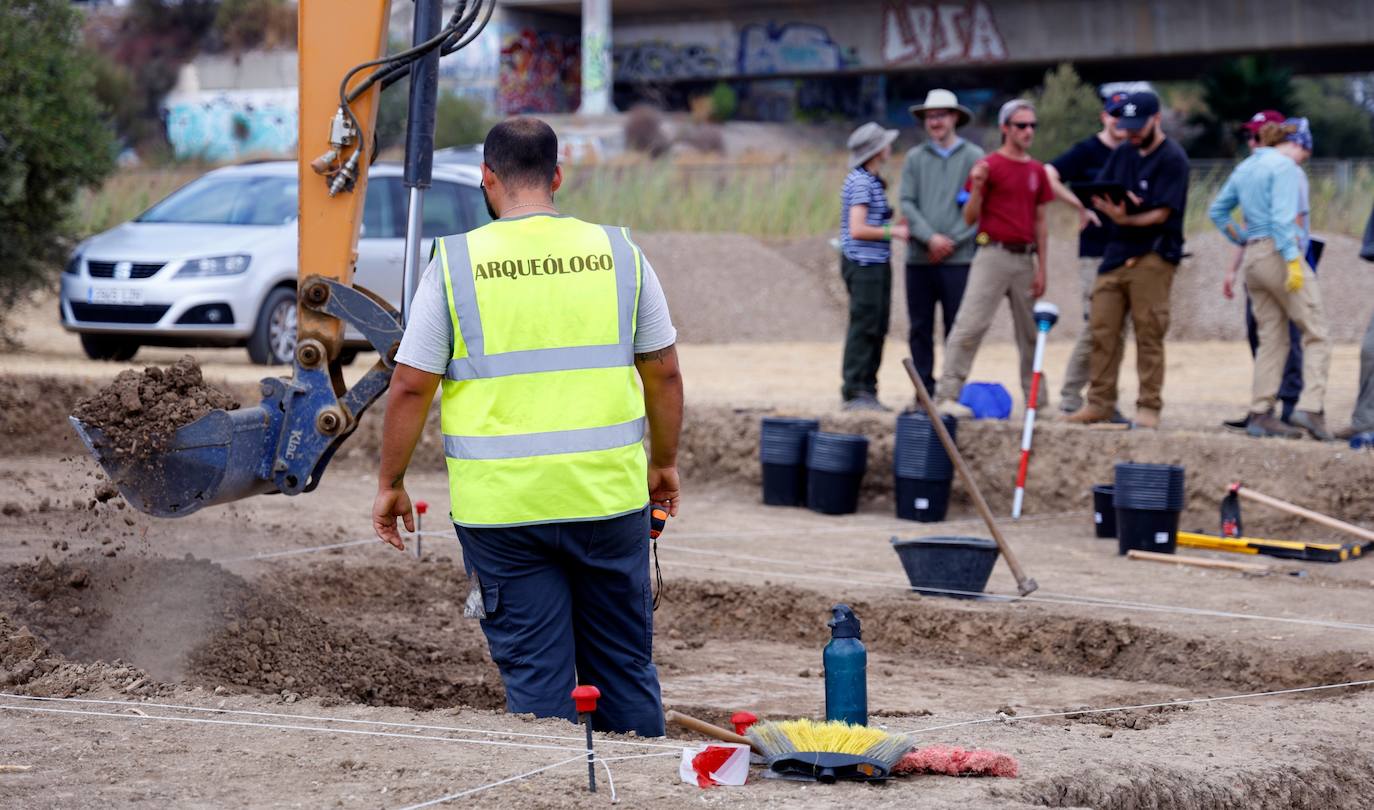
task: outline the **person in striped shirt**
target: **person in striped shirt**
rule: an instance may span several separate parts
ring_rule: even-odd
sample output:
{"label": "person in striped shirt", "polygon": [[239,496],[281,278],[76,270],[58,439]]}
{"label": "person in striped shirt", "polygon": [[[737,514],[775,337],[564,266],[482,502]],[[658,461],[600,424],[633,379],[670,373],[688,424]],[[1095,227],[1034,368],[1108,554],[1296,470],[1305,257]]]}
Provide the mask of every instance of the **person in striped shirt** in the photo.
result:
{"label": "person in striped shirt", "polygon": [[877,398],[877,375],[889,322],[891,293],[891,240],[908,238],[907,226],[903,221],[892,222],[893,212],[886,195],[886,184],[879,171],[892,154],[892,144],[898,133],[870,121],[853,132],[848,141],[851,170],[845,179],[841,194],[841,273],[850,297],[849,320],[842,360],[843,383],[841,392],[844,410],[890,411]]}

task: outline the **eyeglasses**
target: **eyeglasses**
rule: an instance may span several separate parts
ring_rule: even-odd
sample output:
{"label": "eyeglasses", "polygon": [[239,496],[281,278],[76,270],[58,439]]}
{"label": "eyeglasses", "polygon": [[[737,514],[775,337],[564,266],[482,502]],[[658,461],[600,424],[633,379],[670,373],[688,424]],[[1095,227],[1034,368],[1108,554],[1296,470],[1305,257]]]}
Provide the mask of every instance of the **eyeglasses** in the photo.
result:
{"label": "eyeglasses", "polygon": [[1038,122],[1010,122],[1010,125],[1015,128],[1020,130],[1031,129],[1035,129]]}

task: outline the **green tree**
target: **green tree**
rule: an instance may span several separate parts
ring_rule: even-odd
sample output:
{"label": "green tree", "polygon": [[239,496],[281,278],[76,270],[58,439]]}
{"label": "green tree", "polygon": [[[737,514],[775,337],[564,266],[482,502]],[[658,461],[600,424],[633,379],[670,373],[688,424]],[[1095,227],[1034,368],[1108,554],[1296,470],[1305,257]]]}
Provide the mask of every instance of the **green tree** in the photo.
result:
{"label": "green tree", "polygon": [[1258,111],[1272,109],[1291,115],[1295,107],[1295,95],[1291,70],[1280,66],[1267,56],[1244,56],[1224,62],[1201,77],[1202,98],[1207,110],[1195,113],[1187,123],[1197,128],[1197,134],[1188,144],[1189,154],[1195,157],[1230,157],[1239,153],[1240,143],[1236,134],[1242,124]]}
{"label": "green tree", "polygon": [[492,126],[491,122],[487,120],[483,106],[480,101],[460,96],[451,92],[440,92],[436,109],[435,148],[443,148],[481,143]]}
{"label": "green tree", "polygon": [[1074,143],[1100,130],[1100,117],[1102,102],[1095,88],[1083,81],[1070,63],[1062,63],[1056,69],[1046,72],[1041,88],[1036,92],[1027,94],[1036,106],[1038,126],[1031,152],[1036,159],[1046,162],[1061,154]]}
{"label": "green tree", "polygon": [[1294,86],[1297,112],[1309,119],[1314,138],[1314,157],[1358,157],[1374,155],[1374,128],[1370,113],[1352,100],[1349,83],[1338,77],[1295,79]]}
{"label": "green tree", "polygon": [[100,183],[113,168],[112,138],[95,95],[89,61],[79,44],[80,17],[67,0],[7,0],[7,9],[0,17],[0,71],[9,89],[0,94],[0,235],[0,320],[21,295],[44,278],[45,272],[62,263],[69,241],[63,227],[65,211],[80,188]]}

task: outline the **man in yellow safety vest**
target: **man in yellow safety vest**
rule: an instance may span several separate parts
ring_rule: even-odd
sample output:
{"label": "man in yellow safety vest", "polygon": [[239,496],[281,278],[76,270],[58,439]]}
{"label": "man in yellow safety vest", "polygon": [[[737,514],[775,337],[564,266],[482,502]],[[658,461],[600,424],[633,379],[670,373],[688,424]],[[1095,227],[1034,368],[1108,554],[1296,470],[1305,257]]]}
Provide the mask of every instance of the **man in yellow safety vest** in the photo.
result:
{"label": "man in yellow safety vest", "polygon": [[505,684],[508,711],[577,719],[570,693],[577,683],[596,685],[604,695],[592,722],[597,729],[659,736],[664,729],[657,672],[652,662],[652,609],[647,506],[652,500],[676,515],[680,498],[676,459],[683,399],[673,327],[661,287],[648,262],[625,228],[592,224],[558,213],[552,200],[562,181],[556,134],[541,120],[521,116],[496,125],[485,139],[482,175],[488,209],[495,221],[467,233],[437,239],[432,260],[416,292],[399,350],[388,399],[373,523],[379,538],[403,550],[396,517],[413,531],[412,507],[403,478],[436,390],[441,390],[441,426],[449,480],[451,511],[469,573],[478,580],[467,611],[478,616]]}

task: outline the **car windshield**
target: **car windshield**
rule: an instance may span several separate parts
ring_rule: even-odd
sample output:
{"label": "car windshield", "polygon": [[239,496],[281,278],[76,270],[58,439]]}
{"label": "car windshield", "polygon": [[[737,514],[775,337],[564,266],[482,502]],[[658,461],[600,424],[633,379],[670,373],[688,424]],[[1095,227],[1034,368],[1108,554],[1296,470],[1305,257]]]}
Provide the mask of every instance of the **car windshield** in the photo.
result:
{"label": "car windshield", "polygon": [[177,223],[269,226],[289,223],[297,217],[297,178],[292,176],[209,175],[191,182],[152,207],[136,221],[146,223]]}

